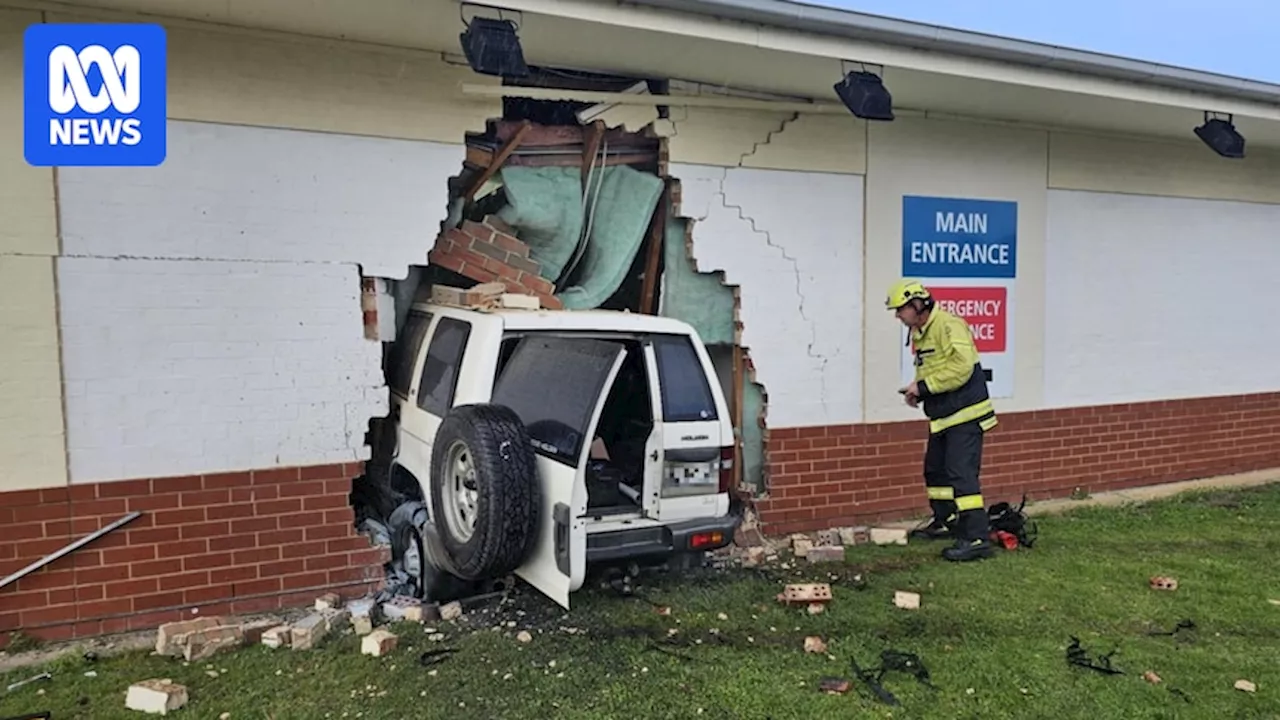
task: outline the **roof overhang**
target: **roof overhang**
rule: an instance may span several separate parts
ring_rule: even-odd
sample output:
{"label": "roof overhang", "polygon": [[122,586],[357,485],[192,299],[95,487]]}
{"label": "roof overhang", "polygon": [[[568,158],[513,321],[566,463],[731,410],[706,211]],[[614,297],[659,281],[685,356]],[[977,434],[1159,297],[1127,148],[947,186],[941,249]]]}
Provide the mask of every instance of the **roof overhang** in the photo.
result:
{"label": "roof overhang", "polygon": [[[637,0],[625,4],[610,0],[481,0],[484,4],[518,12],[520,41],[531,64],[692,82],[712,90],[802,101],[838,102],[831,87],[854,62],[881,68],[897,107],[938,116],[983,118],[1012,123],[1197,142],[1190,130],[1203,121],[1204,112],[1231,113],[1252,149],[1280,148],[1280,86],[1232,78],[780,0]],[[462,63],[459,35],[464,25],[459,0],[154,0],[0,0],[0,4],[126,17],[122,13],[249,28],[447,53]]]}
{"label": "roof overhang", "polygon": [[682,12],[829,37],[908,48],[969,58],[1077,74],[1096,78],[1280,106],[1280,85],[1145,61],[915,22],[786,0],[632,0],[632,4]]}

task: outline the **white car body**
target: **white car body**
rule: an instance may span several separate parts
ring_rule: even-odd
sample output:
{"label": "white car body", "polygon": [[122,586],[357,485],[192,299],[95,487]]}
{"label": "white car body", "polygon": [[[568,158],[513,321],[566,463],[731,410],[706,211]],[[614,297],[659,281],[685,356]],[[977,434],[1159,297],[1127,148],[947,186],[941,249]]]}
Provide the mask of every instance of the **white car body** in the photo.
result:
{"label": "white car body", "polygon": [[[417,302],[401,332],[398,360],[393,357],[392,417],[398,418],[393,464],[417,480],[425,497],[431,497],[433,444],[446,412],[460,405],[496,403],[516,409],[527,428],[540,411],[557,421],[556,408],[587,422],[546,422],[560,431],[573,427],[561,445],[533,438],[541,507],[533,549],[514,573],[567,609],[570,594],[582,586],[588,564],[716,549],[730,543],[740,517],[731,508],[729,483],[735,438],[729,410],[708,353],[693,327],[675,319],[623,312],[504,309],[485,311]],[[588,476],[599,478],[605,463],[593,457],[593,445],[606,417],[632,458],[643,444],[643,477],[633,486],[617,482],[620,502],[606,511],[589,507]],[[647,382],[649,418],[627,416],[621,408],[644,408],[638,390]],[[568,365],[557,367],[563,359],[585,359],[577,377],[566,376]],[[500,385],[500,370],[526,374]],[[594,486],[610,492],[608,476]],[[594,355],[569,352],[586,345]],[[431,517],[437,527],[449,519]],[[511,361],[519,352],[519,369]]]}

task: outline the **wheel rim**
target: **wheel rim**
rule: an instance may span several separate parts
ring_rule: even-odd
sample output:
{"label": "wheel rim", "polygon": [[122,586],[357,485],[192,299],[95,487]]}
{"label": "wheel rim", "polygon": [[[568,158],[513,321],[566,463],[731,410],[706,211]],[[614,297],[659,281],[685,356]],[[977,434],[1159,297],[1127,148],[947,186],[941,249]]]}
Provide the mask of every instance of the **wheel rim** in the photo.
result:
{"label": "wheel rim", "polygon": [[449,448],[442,489],[444,512],[450,530],[458,541],[467,542],[474,533],[478,508],[478,489],[474,457],[466,443],[462,441],[455,441]]}

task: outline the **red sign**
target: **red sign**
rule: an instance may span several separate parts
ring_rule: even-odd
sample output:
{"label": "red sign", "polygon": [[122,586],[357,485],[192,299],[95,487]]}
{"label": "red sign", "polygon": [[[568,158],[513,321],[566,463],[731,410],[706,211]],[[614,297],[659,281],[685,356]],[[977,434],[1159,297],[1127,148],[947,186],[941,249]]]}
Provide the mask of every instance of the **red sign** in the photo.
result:
{"label": "red sign", "polygon": [[997,353],[1006,351],[1007,333],[1007,289],[1003,287],[931,287],[930,291],[940,307],[955,315],[963,318],[969,323],[978,353]]}

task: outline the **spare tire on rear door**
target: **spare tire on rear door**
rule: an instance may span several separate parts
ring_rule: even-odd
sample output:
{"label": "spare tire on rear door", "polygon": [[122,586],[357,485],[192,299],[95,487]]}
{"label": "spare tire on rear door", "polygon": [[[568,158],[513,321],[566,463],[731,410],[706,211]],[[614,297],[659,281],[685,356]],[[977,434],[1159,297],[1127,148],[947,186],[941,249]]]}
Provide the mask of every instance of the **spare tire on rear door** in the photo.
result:
{"label": "spare tire on rear door", "polygon": [[497,405],[466,405],[453,408],[442,421],[434,440],[431,463],[430,514],[447,552],[461,578],[475,581],[505,575],[522,565],[539,536],[541,496],[531,439],[518,415],[509,408]]}

